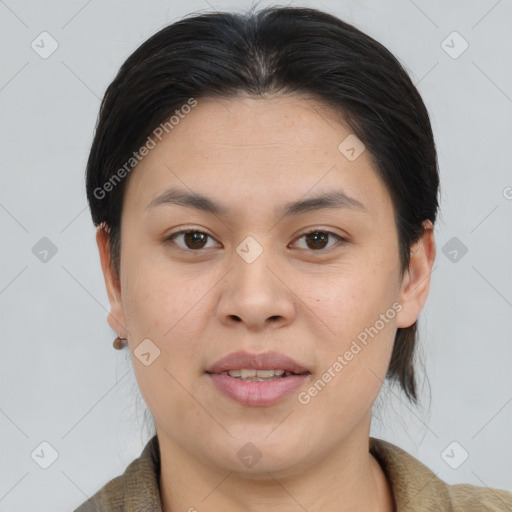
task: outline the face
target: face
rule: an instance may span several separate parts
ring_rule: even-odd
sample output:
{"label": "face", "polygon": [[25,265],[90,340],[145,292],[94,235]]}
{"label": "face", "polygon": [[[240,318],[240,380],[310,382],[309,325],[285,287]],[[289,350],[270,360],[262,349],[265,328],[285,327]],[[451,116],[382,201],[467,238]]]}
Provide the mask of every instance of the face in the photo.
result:
{"label": "face", "polygon": [[[344,141],[352,133],[335,114],[314,101],[292,96],[275,96],[271,98],[198,99],[198,103],[142,161],[130,177],[124,199],[121,233],[121,266],[119,283],[110,273],[105,239],[97,235],[112,308],[109,320],[118,333],[128,338],[138,385],[155,421],[161,443],[213,467],[242,472],[294,472],[331,456],[357,438],[368,438],[371,407],[385,379],[397,327],[407,327],[416,320],[428,293],[429,273],[433,258],[431,232],[414,249],[409,272],[400,273],[397,233],[390,194],[376,173],[369,152]],[[256,377],[270,380],[242,381],[235,374],[221,375],[227,369],[295,370],[293,375],[285,376],[258,373]],[[234,357],[222,367],[215,363],[235,352],[244,352],[247,358]],[[209,201],[184,201],[186,193],[206,197]],[[262,458],[250,469],[247,455]],[[273,352],[268,360],[261,355]]]}

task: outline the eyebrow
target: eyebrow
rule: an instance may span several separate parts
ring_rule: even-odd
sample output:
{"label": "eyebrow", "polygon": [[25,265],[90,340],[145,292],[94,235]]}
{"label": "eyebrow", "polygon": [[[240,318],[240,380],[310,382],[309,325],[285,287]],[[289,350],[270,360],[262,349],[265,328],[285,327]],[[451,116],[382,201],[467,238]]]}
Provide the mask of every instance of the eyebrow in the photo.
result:
{"label": "eyebrow", "polygon": [[[293,216],[302,214],[321,209],[354,209],[367,211],[364,205],[359,201],[341,190],[333,190],[314,197],[297,201],[286,203],[282,209],[282,216]],[[232,214],[231,210],[226,206],[212,199],[197,193],[191,193],[175,188],[171,188],[155,198],[147,205],[146,210],[150,209],[163,205],[176,205],[191,208],[203,212],[226,217]]]}

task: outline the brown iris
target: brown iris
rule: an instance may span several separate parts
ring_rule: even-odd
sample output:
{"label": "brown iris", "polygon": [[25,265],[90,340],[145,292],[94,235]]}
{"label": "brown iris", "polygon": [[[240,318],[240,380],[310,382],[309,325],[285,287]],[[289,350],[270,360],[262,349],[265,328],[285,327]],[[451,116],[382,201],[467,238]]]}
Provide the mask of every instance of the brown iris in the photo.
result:
{"label": "brown iris", "polygon": [[319,231],[310,233],[304,235],[307,243],[309,247],[311,243],[321,245],[319,246],[314,246],[310,248],[315,249],[321,249],[325,247],[328,242],[328,237],[329,237],[328,233]]}
{"label": "brown iris", "polygon": [[198,232],[191,231],[189,232],[183,233],[186,246],[191,249],[201,249],[206,243],[208,236],[207,234]]}

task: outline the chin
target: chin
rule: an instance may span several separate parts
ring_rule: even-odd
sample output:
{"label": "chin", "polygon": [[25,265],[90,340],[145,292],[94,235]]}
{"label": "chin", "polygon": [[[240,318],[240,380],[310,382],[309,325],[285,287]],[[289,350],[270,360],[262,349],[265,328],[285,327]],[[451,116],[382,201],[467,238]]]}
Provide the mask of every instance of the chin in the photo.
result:
{"label": "chin", "polygon": [[223,440],[216,446],[214,451],[209,454],[210,461],[215,465],[246,479],[263,480],[268,480],[270,472],[275,478],[279,475],[282,477],[291,475],[311,465],[308,454],[304,449],[304,441],[291,442],[293,438],[282,436],[271,440],[261,433],[257,435],[237,435],[227,443]]}

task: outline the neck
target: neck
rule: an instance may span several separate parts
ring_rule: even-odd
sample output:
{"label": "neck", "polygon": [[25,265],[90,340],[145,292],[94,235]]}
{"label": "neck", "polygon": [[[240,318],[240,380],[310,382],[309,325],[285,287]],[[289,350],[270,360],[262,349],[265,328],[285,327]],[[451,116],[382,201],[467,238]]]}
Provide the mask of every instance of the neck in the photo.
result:
{"label": "neck", "polygon": [[230,471],[208,465],[200,461],[167,437],[159,435],[161,463],[160,488],[163,512],[179,511],[198,512],[238,512],[242,510],[252,512],[262,512],[279,507],[280,512],[295,512],[301,510],[316,512],[335,509],[340,512],[357,511],[392,512],[394,508],[392,491],[381,467],[369,451],[369,428],[361,435],[355,435],[341,444],[317,461],[306,461],[301,468],[288,473],[267,471],[250,477],[242,476]]}

